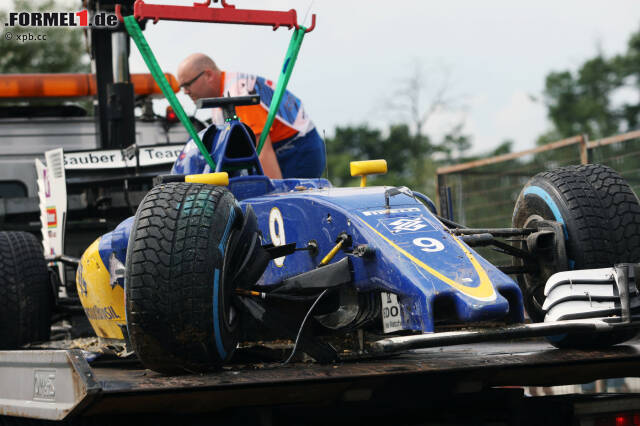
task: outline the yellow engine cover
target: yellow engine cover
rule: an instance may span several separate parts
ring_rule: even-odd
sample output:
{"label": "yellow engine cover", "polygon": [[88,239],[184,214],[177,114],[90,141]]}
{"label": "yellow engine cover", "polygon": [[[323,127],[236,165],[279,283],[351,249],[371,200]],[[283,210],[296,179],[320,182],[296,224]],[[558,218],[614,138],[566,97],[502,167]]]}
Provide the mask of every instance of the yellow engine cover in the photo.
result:
{"label": "yellow engine cover", "polygon": [[76,276],[77,291],[82,305],[89,320],[96,334],[102,338],[125,340],[121,327],[126,326],[124,302],[124,289],[118,285],[111,286],[109,271],[102,260],[98,251],[100,237],[86,249],[82,255]]}

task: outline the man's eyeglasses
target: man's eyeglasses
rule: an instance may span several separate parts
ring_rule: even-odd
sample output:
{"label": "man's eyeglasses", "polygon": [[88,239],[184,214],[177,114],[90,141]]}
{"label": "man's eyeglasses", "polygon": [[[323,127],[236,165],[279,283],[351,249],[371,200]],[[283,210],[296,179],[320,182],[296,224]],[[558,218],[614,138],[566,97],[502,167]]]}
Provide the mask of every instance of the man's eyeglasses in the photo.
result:
{"label": "man's eyeglasses", "polygon": [[179,86],[181,89],[185,90],[189,89],[192,84],[201,76],[205,73],[206,70],[204,70],[201,72],[192,79],[189,81],[184,83]]}

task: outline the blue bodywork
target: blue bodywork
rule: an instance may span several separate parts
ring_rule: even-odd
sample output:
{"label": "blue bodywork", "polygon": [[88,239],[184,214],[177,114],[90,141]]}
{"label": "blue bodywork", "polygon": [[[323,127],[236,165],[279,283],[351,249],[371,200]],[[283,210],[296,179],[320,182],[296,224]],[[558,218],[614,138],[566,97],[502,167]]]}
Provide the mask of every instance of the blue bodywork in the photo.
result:
{"label": "blue bodywork", "polygon": [[[291,179],[273,180],[263,175],[251,138],[242,123],[233,121],[221,128],[210,128],[208,132],[212,155],[217,164],[216,171],[228,170],[230,175],[229,188],[244,209],[250,204],[256,213],[264,244],[281,245],[291,243],[304,248],[312,240],[317,243],[318,251],[315,256],[309,251],[298,251],[288,256],[271,261],[257,285],[266,287],[278,284],[285,279],[316,268],[324,256],[335,246],[338,235],[344,232],[351,237],[352,246],[338,252],[331,262],[350,256],[354,284],[358,292],[385,292],[397,294],[403,329],[432,333],[436,319],[452,323],[460,323],[492,320],[514,322],[523,322],[522,295],[516,283],[449,232],[426,205],[414,197],[404,194],[390,197],[388,209],[385,205],[385,191],[390,187],[335,188],[325,179]],[[116,230],[102,237],[99,251],[106,266],[112,253],[124,264],[132,219],[127,219]],[[173,172],[184,174],[209,172],[193,143],[189,141],[174,167]],[[373,255],[360,257],[350,254],[353,248],[364,244],[375,251]]]}

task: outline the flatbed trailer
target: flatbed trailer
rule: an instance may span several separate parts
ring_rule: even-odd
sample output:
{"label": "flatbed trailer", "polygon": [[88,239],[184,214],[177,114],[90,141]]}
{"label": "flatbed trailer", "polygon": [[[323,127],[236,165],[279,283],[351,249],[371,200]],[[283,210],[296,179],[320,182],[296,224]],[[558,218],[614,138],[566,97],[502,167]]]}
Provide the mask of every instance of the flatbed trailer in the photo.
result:
{"label": "flatbed trailer", "polygon": [[590,382],[599,379],[640,376],[640,340],[603,350],[558,350],[541,340],[532,341],[466,345],[409,351],[386,357],[354,360],[330,364],[306,363],[263,363],[231,364],[219,371],[206,374],[167,376],[145,369],[135,360],[98,360],[89,364],[79,349],[54,350],[0,351],[0,414],[0,424],[19,417],[81,423],[89,419],[107,421],[117,415],[163,423],[179,415],[181,419],[214,419],[241,424],[343,424],[367,420],[367,424],[502,424],[599,424],[588,421],[601,413],[640,412],[640,394],[584,396],[578,395],[539,397],[526,396],[523,387],[564,385]]}
{"label": "flatbed trailer", "polygon": [[[0,351],[0,425],[51,421],[69,424],[147,423],[152,424],[333,424],[510,424],[523,425],[610,424],[639,424],[640,394],[612,395],[579,395],[532,397],[525,394],[525,386],[549,386],[591,382],[599,379],[640,376],[640,340],[603,350],[558,350],[540,339],[525,342],[487,343],[405,351],[383,357],[361,357],[329,364],[311,363],[246,362],[227,365],[218,371],[206,374],[165,375],[146,369],[136,360],[99,358],[90,363],[80,349],[49,349]],[[91,29],[99,92],[100,148],[126,149],[134,143],[133,104],[125,95],[129,78],[126,66],[112,67],[112,56],[124,65],[129,57],[124,28],[120,26],[112,33],[104,29]],[[251,16],[222,0],[222,8],[202,8],[211,2],[194,4],[191,9],[180,6],[146,5],[139,1],[134,16],[141,18],[238,23],[299,28],[294,10],[279,13],[290,18],[284,21],[262,18],[275,16],[269,11],[251,11]],[[110,105],[127,112],[129,123],[109,123]],[[101,2],[88,1],[90,10],[114,6],[118,16],[123,11],[113,0]],[[617,416],[614,423],[602,423],[598,417],[607,413]],[[123,94],[107,103],[108,88]],[[119,47],[115,56],[111,54],[112,39]],[[124,1],[128,13],[132,12],[133,1]],[[114,67],[123,75],[112,76]],[[313,14],[312,25],[306,31],[316,26]]]}

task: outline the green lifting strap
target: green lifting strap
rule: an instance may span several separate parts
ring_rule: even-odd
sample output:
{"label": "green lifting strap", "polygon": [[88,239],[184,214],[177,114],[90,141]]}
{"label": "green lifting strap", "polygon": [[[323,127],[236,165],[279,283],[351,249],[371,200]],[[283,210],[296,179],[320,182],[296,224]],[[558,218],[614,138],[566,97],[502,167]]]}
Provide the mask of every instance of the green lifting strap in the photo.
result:
{"label": "green lifting strap", "polygon": [[259,143],[257,149],[257,153],[260,154],[275,118],[294,66],[302,43],[306,28],[301,26],[293,32],[287,52],[282,70],[277,82],[265,125],[261,134]]}
{"label": "green lifting strap", "polygon": [[203,143],[200,139],[191,122],[184,111],[160,67],[151,49],[146,41],[138,24],[133,16],[128,16],[123,18],[126,29],[138,48],[145,62],[156,82],[169,102],[171,106],[204,157],[211,169],[211,171],[215,171],[216,165]]}

